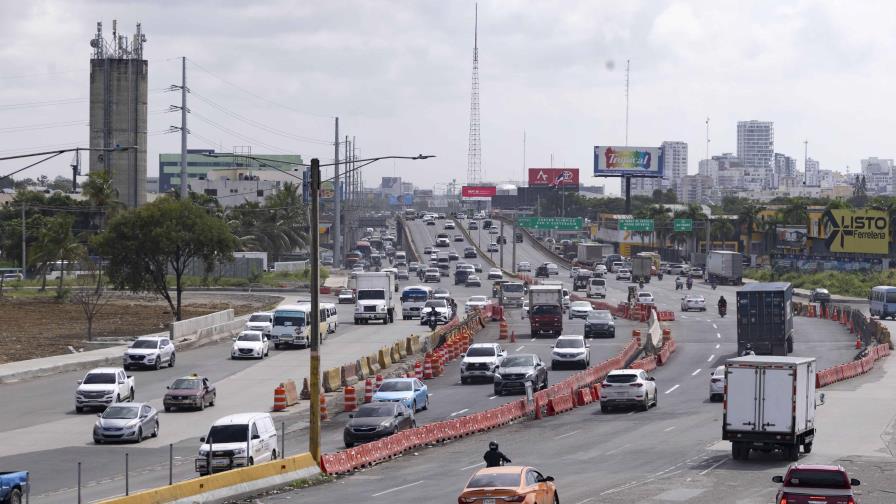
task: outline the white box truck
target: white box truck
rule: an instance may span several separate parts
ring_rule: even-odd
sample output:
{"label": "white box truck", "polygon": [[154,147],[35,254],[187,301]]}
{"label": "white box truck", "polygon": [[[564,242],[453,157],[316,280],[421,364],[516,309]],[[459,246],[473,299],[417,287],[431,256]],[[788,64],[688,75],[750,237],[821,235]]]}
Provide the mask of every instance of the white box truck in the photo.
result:
{"label": "white box truck", "polygon": [[365,324],[372,320],[382,320],[385,325],[394,321],[394,299],[393,294],[395,287],[395,281],[393,275],[388,272],[365,272],[358,273],[355,280],[356,292],[356,301],[354,315],[354,324]]}
{"label": "white box truck", "polygon": [[743,266],[742,261],[742,256],[739,252],[725,251],[710,251],[706,260],[706,278],[710,283],[714,282],[719,284],[742,285]]}
{"label": "white box truck", "polygon": [[805,453],[811,452],[815,431],[815,404],[816,362],[813,357],[747,356],[727,360],[725,372],[725,396],[722,435],[723,440],[731,441],[733,458],[739,460],[747,459],[751,449],[766,452],[780,450],[788,460],[798,461],[800,445]]}

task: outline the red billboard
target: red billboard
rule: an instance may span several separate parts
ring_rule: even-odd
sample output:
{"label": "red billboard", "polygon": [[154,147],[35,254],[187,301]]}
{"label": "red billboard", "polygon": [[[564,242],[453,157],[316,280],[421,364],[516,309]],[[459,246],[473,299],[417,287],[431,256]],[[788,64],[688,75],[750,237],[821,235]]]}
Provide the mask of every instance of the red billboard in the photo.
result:
{"label": "red billboard", "polygon": [[578,187],[579,183],[579,168],[528,168],[528,183],[530,187]]}
{"label": "red billboard", "polygon": [[496,186],[462,186],[462,198],[490,198],[496,195]]}

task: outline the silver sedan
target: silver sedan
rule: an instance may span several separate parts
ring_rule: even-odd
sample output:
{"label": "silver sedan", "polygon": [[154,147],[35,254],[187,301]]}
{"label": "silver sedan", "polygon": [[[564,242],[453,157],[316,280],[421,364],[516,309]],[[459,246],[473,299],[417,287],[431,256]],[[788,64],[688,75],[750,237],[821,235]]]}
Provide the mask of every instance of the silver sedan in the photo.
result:
{"label": "silver sedan", "polygon": [[147,437],[157,437],[159,432],[158,412],[153,407],[146,403],[126,402],[128,403],[114,403],[108,406],[104,412],[98,415],[98,419],[93,430],[93,439],[96,444],[101,444],[108,441],[131,441],[139,443]]}

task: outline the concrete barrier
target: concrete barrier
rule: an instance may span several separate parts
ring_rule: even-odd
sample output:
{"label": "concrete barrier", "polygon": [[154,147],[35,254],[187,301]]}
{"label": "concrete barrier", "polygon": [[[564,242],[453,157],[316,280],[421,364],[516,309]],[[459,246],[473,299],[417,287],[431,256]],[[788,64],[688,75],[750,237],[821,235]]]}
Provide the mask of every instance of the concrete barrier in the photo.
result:
{"label": "concrete barrier", "polygon": [[410,337],[406,338],[405,343],[405,350],[407,354],[415,354],[421,351],[421,347],[419,337],[415,335],[411,335]]}
{"label": "concrete barrier", "polygon": [[391,357],[391,351],[389,347],[382,347],[378,352],[377,360],[381,369],[385,369],[391,366],[392,362]]}
{"label": "concrete barrier", "polygon": [[372,354],[364,359],[367,360],[368,366],[370,370],[370,376],[376,373],[382,369],[379,363],[378,354]]}
{"label": "concrete barrier", "polygon": [[246,327],[246,320],[238,319],[199,329],[196,333],[196,340],[211,340],[228,338],[236,335]]}
{"label": "concrete barrier", "polygon": [[323,372],[322,382],[325,392],[334,392],[340,389],[342,385],[341,376],[341,368],[336,367],[328,369]]}
{"label": "concrete barrier", "polygon": [[356,364],[357,370],[357,376],[359,380],[363,380],[371,376],[371,371],[366,357],[362,357],[362,358],[358,360]]}
{"label": "concrete barrier", "polygon": [[355,363],[354,363],[344,365],[340,368],[341,372],[341,382],[343,386],[351,386],[356,384],[359,380],[357,373],[357,367]]}
{"label": "concrete barrier", "polygon": [[229,309],[202,316],[174,322],[171,324],[169,333],[171,339],[175,339],[198,332],[202,329],[223,324],[234,320],[234,311]]}
{"label": "concrete barrier", "polygon": [[287,406],[291,406],[297,404],[299,400],[299,395],[295,381],[291,379],[284,382],[284,387],[286,391],[287,401]]}
{"label": "concrete barrier", "polygon": [[252,466],[183,481],[172,485],[137,492],[127,496],[122,496],[100,501],[104,504],[214,504],[237,500],[241,497],[253,495],[285,485],[297,480],[320,476],[320,470],[309,453],[299,455]]}

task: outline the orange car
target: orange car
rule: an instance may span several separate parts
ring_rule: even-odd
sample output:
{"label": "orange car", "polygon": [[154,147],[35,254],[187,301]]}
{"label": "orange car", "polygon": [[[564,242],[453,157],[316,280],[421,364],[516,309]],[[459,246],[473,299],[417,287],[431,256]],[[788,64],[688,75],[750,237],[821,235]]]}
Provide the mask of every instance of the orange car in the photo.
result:
{"label": "orange car", "polygon": [[553,504],[560,503],[552,475],[546,477],[532,467],[512,466],[481,468],[472,476],[458,499],[458,504],[501,504],[506,503],[543,504]]}

